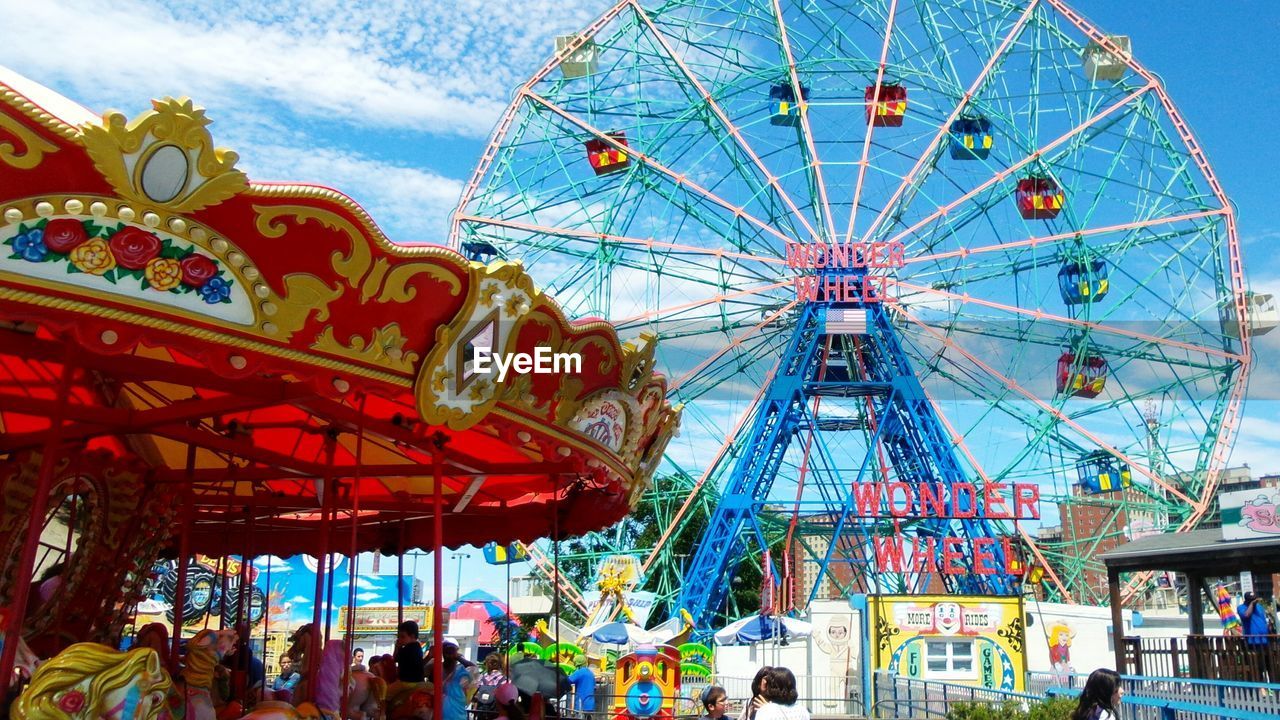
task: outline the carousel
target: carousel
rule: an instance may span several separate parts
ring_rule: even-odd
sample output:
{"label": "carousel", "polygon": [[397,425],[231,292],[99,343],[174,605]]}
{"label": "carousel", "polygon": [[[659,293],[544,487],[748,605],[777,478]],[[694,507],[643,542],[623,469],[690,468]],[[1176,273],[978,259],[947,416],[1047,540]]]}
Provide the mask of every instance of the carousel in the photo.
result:
{"label": "carousel", "polygon": [[[114,111],[99,116],[22,77],[0,68],[0,508],[4,641],[0,676],[17,694],[11,716],[25,718],[240,717],[209,703],[210,665],[237,643],[236,631],[205,631],[185,643],[162,627],[128,653],[115,650],[156,560],[177,559],[180,607],[189,558],[307,554],[318,558],[315,622],[294,643],[306,674],[296,706],[261,707],[246,717],[339,717],[353,686],[340,633],[325,644],[320,598],[333,596],[324,559],[374,550],[384,554],[568,536],[607,526],[624,516],[647,484],[680,420],[654,367],[651,338],[622,342],[605,321],[569,320],[516,263],[479,263],[439,246],[393,244],[356,203],[336,190],[311,185],[254,183],[236,168],[237,154],[214,147],[205,111],[186,99],[163,99],[133,119]],[[483,373],[474,360],[480,354],[578,359],[557,372]],[[435,613],[436,682],[415,690],[439,700],[440,613]],[[435,607],[442,607],[437,553]]]}

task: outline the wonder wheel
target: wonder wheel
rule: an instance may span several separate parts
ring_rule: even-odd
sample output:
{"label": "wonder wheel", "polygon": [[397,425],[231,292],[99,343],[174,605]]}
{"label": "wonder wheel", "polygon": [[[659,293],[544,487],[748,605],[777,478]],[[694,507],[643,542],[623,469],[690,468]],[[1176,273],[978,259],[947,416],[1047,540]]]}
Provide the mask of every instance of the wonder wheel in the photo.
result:
{"label": "wonder wheel", "polygon": [[[698,557],[690,560],[682,599],[701,620],[720,608],[733,568],[767,542],[760,518],[771,513],[794,517],[792,574],[805,592],[925,588],[929,580],[870,562],[871,540],[893,530],[919,537],[1021,535],[1025,561],[1044,567],[1049,598],[1096,602],[1105,590],[1097,554],[1138,533],[1188,530],[1203,519],[1231,445],[1248,365],[1251,325],[1231,206],[1195,139],[1156,77],[1135,60],[1127,37],[1104,34],[1059,0],[669,0],[625,0],[577,35],[558,38],[555,57],[518,89],[456,210],[451,242],[474,259],[518,258],[570,311],[618,323],[623,334],[655,333],[659,368],[671,378],[670,400],[685,404],[683,435],[670,446],[667,459],[723,491]],[[1042,489],[1041,521],[888,522],[854,511],[851,489],[873,480],[960,485],[1031,483]],[[898,301],[876,303],[870,292],[799,294],[833,279],[859,289],[870,269],[788,267],[788,247],[808,253],[820,245],[864,261],[880,252],[893,282],[873,289]],[[968,590],[1012,591],[995,580]]]}

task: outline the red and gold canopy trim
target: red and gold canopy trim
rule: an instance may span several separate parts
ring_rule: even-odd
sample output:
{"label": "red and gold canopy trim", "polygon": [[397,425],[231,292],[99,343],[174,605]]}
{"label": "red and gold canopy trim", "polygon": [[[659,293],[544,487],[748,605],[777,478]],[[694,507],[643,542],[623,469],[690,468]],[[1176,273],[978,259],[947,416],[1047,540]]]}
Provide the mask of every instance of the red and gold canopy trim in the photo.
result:
{"label": "red and gold canopy trim", "polygon": [[[73,401],[128,425],[118,411],[141,411],[232,392],[278,381],[307,388],[330,412],[316,413],[317,401],[305,406],[305,423],[352,433],[366,398],[380,397],[369,423],[417,424],[446,431],[453,454],[475,449],[475,457],[454,457],[450,469],[469,477],[493,477],[484,461],[540,463],[558,477],[577,472],[619,490],[626,506],[645,487],[680,419],[666,400],[666,380],[654,373],[651,337],[621,344],[613,328],[603,321],[570,322],[516,262],[475,263],[442,246],[392,244],[353,200],[331,189],[306,185],[252,183],[236,168],[237,154],[214,147],[204,110],[187,100],[162,99],[133,120],[111,111],[98,122],[74,124],[56,116],[0,79],[0,319],[14,338],[0,356],[11,364],[59,366],[58,347],[76,347],[74,364],[150,392],[113,394],[73,393]],[[510,354],[577,354],[582,360],[579,373],[478,375],[469,361],[476,346]],[[51,423],[48,400],[28,391],[0,419],[11,437],[0,442],[0,454],[31,449]],[[196,439],[131,432],[120,447],[174,473],[179,447]],[[382,459],[417,473],[425,449],[400,436]],[[216,460],[201,454],[198,469],[259,467],[263,459],[224,452]],[[223,400],[219,414],[203,418],[210,428],[249,418],[241,405]],[[241,497],[263,491],[229,483],[204,486],[206,491]],[[503,507],[522,497],[514,490],[490,498]],[[511,456],[494,458],[494,440],[508,444]],[[153,368],[159,373],[149,386],[138,371]],[[167,381],[163,391],[150,393],[160,375]],[[288,416],[278,396],[272,413]],[[45,375],[29,367],[9,374]],[[289,447],[268,448],[287,456]]]}

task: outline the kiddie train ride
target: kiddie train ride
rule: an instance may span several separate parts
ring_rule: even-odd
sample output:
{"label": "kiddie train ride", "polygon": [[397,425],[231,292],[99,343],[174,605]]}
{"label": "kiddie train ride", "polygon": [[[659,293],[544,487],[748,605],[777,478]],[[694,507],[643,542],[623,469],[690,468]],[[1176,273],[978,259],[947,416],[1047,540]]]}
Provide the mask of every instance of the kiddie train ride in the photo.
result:
{"label": "kiddie train ride", "polygon": [[618,658],[616,663],[614,693],[608,717],[612,720],[674,720],[676,703],[681,687],[681,653],[675,647],[664,645],[660,646],[642,645],[634,651]]}
{"label": "kiddie train ride", "polygon": [[[251,183],[236,167],[236,154],[214,148],[204,111],[187,100],[161,100],[131,121],[117,112],[100,117],[16,74],[0,69],[0,334],[0,548],[4,549],[0,600],[6,606],[0,678],[13,685],[15,659],[30,682],[14,707],[17,717],[153,718],[167,712],[208,720],[210,707],[201,701],[215,662],[245,637],[223,630],[196,635],[180,656],[181,611],[171,636],[155,625],[145,646],[122,654],[113,651],[158,557],[177,558],[175,607],[182,607],[187,584],[189,557],[311,554],[318,558],[314,622],[299,638],[307,688],[298,698],[334,713],[345,698],[349,648],[331,639],[320,617],[332,553],[403,552],[582,533],[621,519],[648,483],[680,416],[665,400],[667,382],[653,371],[654,345],[645,337],[624,344],[604,321],[571,322],[514,262],[477,263],[442,247],[396,245],[355,202],[333,190],[305,185]],[[488,376],[470,363],[476,347],[509,354],[574,353],[582,356],[581,372]]]}

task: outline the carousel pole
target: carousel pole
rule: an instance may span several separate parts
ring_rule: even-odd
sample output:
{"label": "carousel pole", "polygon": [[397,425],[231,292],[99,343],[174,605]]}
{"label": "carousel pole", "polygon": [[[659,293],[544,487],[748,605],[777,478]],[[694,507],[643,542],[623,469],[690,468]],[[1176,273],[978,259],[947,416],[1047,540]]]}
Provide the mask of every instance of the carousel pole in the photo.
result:
{"label": "carousel pole", "polygon": [[[252,653],[251,643],[250,607],[252,600],[250,573],[252,559],[251,554],[254,550],[254,540],[256,516],[252,503],[245,508],[246,522],[245,548],[241,558],[240,581],[238,586],[237,611],[234,623],[239,645],[243,649],[234,663],[241,674],[243,684],[237,693],[245,708],[252,707],[249,689],[252,682],[250,657]],[[265,686],[265,665],[264,667],[264,682]]]}
{"label": "carousel pole", "polygon": [[[326,607],[331,611],[334,601],[334,589],[336,573],[336,554],[331,551],[326,558],[328,568],[326,598]],[[327,611],[324,615],[324,642],[326,646],[331,637],[332,613]],[[330,525],[336,521],[337,509],[334,507],[329,521]],[[348,570],[350,576],[350,564]]]}
{"label": "carousel pole", "polygon": [[[265,576],[265,583],[267,587],[264,602],[264,619],[262,659],[264,666],[264,674],[269,673],[271,668],[266,665],[266,661],[270,637],[271,609],[271,598],[272,592],[271,575],[274,556],[270,554],[266,554],[267,566]],[[268,690],[264,678],[264,691]]]}
{"label": "carousel pole", "polygon": [[[71,364],[72,351],[69,343],[65,351],[58,387],[56,405],[50,421],[50,429],[43,447],[37,485],[28,519],[25,537],[13,587],[13,596],[4,621],[4,637],[19,638],[27,609],[36,551],[42,532],[56,461],[57,451],[62,439],[65,412],[75,371]],[[11,684],[18,642],[3,642],[3,650],[0,654],[0,682],[6,694]]]}
{"label": "carousel pole", "polygon": [[[217,574],[220,591],[218,608],[219,612],[219,630],[226,628],[226,600],[228,587],[226,571],[227,567],[226,563],[227,559],[225,553],[219,560],[217,566]],[[206,615],[205,629],[208,627],[208,616]]]}
{"label": "carousel pole", "polygon": [[398,528],[397,559],[397,627],[404,622],[404,597],[403,586],[405,542],[404,537],[404,517],[401,515]]}
{"label": "carousel pole", "polygon": [[434,708],[443,710],[443,661],[442,644],[444,634],[442,612],[443,591],[442,586],[443,555],[443,449],[448,437],[438,431],[432,439],[434,446],[432,454],[433,462],[433,568],[434,576],[433,581],[434,603],[432,615],[433,624],[432,675]]}
{"label": "carousel pole", "polygon": [[[321,611],[325,587],[326,561],[329,555],[330,527],[330,511],[335,488],[330,487],[333,476],[317,479],[322,486],[320,547],[317,556],[317,570],[313,603],[314,607],[310,647],[307,654],[307,700],[313,700],[315,696],[315,688],[322,652],[320,645],[321,635],[320,629]],[[326,444],[327,467],[333,468],[336,454],[336,434],[331,434]]]}
{"label": "carousel pole", "polygon": [[183,497],[177,573],[178,573],[174,599],[174,628],[171,640],[172,644],[170,655],[171,672],[179,666],[181,633],[184,621],[184,608],[186,599],[190,552],[190,532],[193,519],[194,489],[193,489],[196,448],[193,443],[187,443],[186,470],[187,477],[183,487]]}
{"label": "carousel pole", "polygon": [[[345,638],[344,649],[346,658],[353,658],[354,638],[353,634],[358,572],[358,531],[360,511],[360,488],[362,472],[362,461],[366,397],[362,395],[360,401],[360,411],[355,454],[355,469],[352,485],[352,509],[349,556],[350,560],[350,581],[348,587],[346,622],[342,632]],[[340,708],[342,708],[344,718],[349,698],[352,664],[348,661],[344,666]]]}

